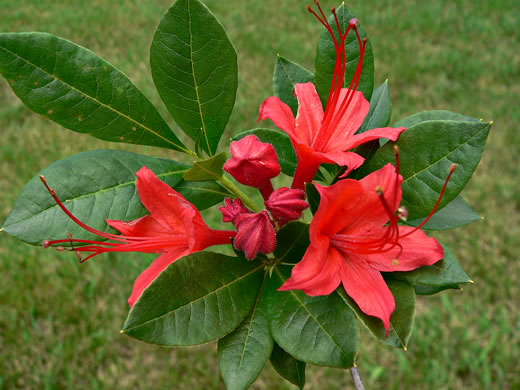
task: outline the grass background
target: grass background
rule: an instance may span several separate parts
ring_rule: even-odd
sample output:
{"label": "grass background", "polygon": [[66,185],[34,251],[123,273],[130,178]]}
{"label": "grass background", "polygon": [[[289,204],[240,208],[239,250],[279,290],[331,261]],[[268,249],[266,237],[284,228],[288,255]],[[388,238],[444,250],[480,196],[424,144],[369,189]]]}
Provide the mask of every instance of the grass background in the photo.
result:
{"label": "grass background", "polygon": [[[465,286],[464,291],[448,291],[432,297],[418,297],[414,334],[407,353],[381,345],[364,332],[358,364],[368,389],[507,389],[520,388],[520,311],[518,306],[520,274],[517,251],[520,246],[520,192],[518,187],[520,159],[520,49],[520,2],[515,0],[357,1],[348,2],[371,37],[376,61],[376,85],[388,78],[394,104],[393,121],[425,109],[446,109],[495,122],[480,167],[463,195],[485,219],[459,230],[436,235],[452,249],[476,284]],[[5,234],[0,234],[0,388],[45,389],[224,389],[217,367],[215,343],[191,349],[166,349],[139,343],[118,333],[128,310],[126,302],[133,281],[148,261],[137,255],[100,256],[86,265],[78,265],[74,256],[25,245]],[[148,61],[149,45],[157,22],[171,2],[167,0],[105,1],[0,0],[0,31],[48,31],[89,48],[124,71],[168,117],[152,84]],[[228,128],[231,134],[255,126],[259,104],[271,93],[272,71],[276,52],[311,69],[320,25],[304,10],[305,1],[294,0],[239,1],[205,0],[224,25],[238,52],[240,79],[237,102]],[[37,171],[54,161],[82,151],[100,148],[114,148],[172,157],[168,151],[144,147],[110,144],[69,131],[29,111],[11,92],[6,82],[0,79],[0,221],[4,220],[21,188]],[[307,389],[353,388],[349,375],[340,369],[308,367]],[[252,389],[292,389],[268,365]],[[324,9],[337,4],[323,0]]]}

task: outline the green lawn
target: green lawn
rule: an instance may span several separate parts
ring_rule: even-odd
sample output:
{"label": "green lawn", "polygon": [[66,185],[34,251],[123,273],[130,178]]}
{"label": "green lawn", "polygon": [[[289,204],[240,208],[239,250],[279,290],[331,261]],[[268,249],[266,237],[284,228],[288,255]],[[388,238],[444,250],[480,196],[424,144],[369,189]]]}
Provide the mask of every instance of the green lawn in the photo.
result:
{"label": "green lawn", "polygon": [[[381,345],[364,332],[358,366],[368,389],[520,389],[520,268],[515,251],[520,247],[520,126],[520,32],[520,2],[512,0],[385,1],[369,0],[349,3],[371,38],[376,60],[376,85],[389,78],[395,120],[423,109],[446,109],[495,122],[481,163],[464,196],[485,219],[459,230],[436,235],[453,250],[475,283],[459,291],[447,291],[431,297],[419,297],[413,338],[407,352]],[[137,255],[101,256],[81,266],[73,256],[26,245],[0,233],[0,388],[47,389],[224,389],[217,367],[215,343],[192,349],[168,349],[139,343],[119,333],[128,309],[126,301],[135,278],[150,260]],[[46,0],[0,0],[0,31],[47,31],[86,46],[124,71],[167,116],[152,83],[148,62],[149,45],[156,25],[170,1],[116,1],[100,0],[65,2]],[[240,79],[237,102],[228,127],[229,135],[255,126],[260,103],[271,94],[272,73],[276,52],[313,70],[314,49],[321,26],[305,11],[305,1],[293,0],[236,1],[209,0],[205,1],[223,23],[238,52]],[[4,220],[25,183],[49,163],[81,151],[102,148],[114,148],[171,157],[173,153],[159,149],[107,143],[66,130],[28,110],[12,93],[3,78],[0,83],[0,222]],[[308,389],[354,388],[348,373],[338,369],[308,367]],[[291,389],[268,365],[252,388],[259,389]],[[324,9],[337,4],[323,0]]]}

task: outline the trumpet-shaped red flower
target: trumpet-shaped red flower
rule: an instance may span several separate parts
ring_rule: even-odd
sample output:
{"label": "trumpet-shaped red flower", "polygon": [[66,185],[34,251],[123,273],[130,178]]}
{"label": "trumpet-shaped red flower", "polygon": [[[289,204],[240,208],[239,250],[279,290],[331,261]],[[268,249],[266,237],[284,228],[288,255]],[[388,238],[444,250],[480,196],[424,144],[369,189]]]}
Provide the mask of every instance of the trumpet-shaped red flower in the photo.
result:
{"label": "trumpet-shaped red flower", "polygon": [[225,164],[223,169],[229,173],[240,183],[253,187],[258,188],[265,200],[267,200],[269,196],[273,191],[273,187],[271,182],[271,178],[278,176],[281,170],[279,165],[277,156],[274,148],[271,144],[262,142],[254,135],[249,135],[238,141],[232,142],[230,148],[232,156]]}
{"label": "trumpet-shaped red flower", "polygon": [[[333,11],[339,36],[338,40],[335,35],[318,3],[317,4],[322,17],[318,16],[310,7],[308,8],[327,29],[333,40],[336,53],[336,60],[331,88],[324,112],[319,97],[312,83],[296,84],[294,92],[299,104],[297,115],[294,119],[291,109],[277,97],[268,97],[261,106],[259,120],[270,119],[282,130],[288,134],[297,156],[298,163],[292,187],[304,190],[304,183],[311,182],[321,163],[332,163],[348,167],[346,174],[362,165],[364,158],[356,153],[348,151],[363,143],[380,138],[395,140],[405,128],[380,128],[369,130],[360,134],[355,134],[363,122],[369,110],[369,103],[363,96],[362,92],[356,90],[360,79],[366,44],[366,40],[361,40],[357,28],[357,20],[352,18],[346,31],[342,32],[334,8]],[[346,66],[345,40],[350,30],[354,30],[360,50],[359,62],[349,88],[342,88]]]}
{"label": "trumpet-shaped red flower", "polygon": [[[131,307],[147,286],[170,264],[181,257],[204,249],[210,246],[230,243],[230,238],[235,236],[236,232],[213,230],[205,223],[197,209],[180,194],[174,190],[170,186],[158,179],[150,169],[143,167],[137,173],[137,191],[141,201],[150,214],[135,220],[127,222],[116,220],[106,220],[110,226],[118,230],[122,235],[106,233],[93,228],[80,221],[66,209],[57,196],[54,190],[49,187],[42,176],[41,179],[61,209],[77,224],[86,230],[98,236],[116,242],[109,242],[74,239],[69,235],[68,239],[49,241],[44,241],[43,246],[47,247],[57,244],[71,244],[73,249],[80,257],[82,253],[90,253],[83,261],[104,252],[129,252],[160,253],[159,257],[135,280],[133,291],[128,301]],[[74,244],[85,245],[74,248]],[[64,250],[64,247],[57,247],[58,250]]]}
{"label": "trumpet-shaped red flower", "polygon": [[386,166],[360,180],[345,179],[330,187],[315,185],[321,196],[320,205],[310,225],[310,245],[303,258],[293,269],[291,277],[281,286],[280,290],[288,290],[299,289],[312,296],[331,294],[342,283],[347,293],[358,305],[363,312],[381,319],[388,333],[390,317],[395,307],[394,299],[380,272],[408,271],[424,265],[431,265],[443,258],[443,247],[433,238],[428,238],[421,229],[397,225],[398,218],[395,214],[401,200],[401,186],[402,178],[390,163]]}

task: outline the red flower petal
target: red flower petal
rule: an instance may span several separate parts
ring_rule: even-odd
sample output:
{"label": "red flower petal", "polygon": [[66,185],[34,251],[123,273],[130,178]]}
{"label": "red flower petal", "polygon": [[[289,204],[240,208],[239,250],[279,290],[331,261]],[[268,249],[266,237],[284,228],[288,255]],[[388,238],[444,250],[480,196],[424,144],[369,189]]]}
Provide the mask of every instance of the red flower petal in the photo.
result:
{"label": "red flower petal", "polygon": [[136,185],[139,196],[142,203],[156,221],[166,229],[173,230],[180,233],[192,234],[192,232],[187,232],[186,227],[190,226],[194,223],[198,222],[206,225],[203,221],[198,210],[181,195],[159,179],[150,169],[143,167],[136,173],[137,179]]}
{"label": "red flower petal", "polygon": [[146,237],[167,236],[171,234],[171,229],[166,229],[154,219],[150,214],[132,221],[127,222],[116,220],[106,220],[107,223],[112,227],[116,229],[124,235],[126,236],[141,237]]}
{"label": "red flower petal", "polygon": [[[421,230],[415,230],[414,233],[400,239],[399,242],[402,247],[402,251],[398,247],[386,252],[372,254],[368,256],[363,256],[355,254],[349,254],[349,258],[362,258],[373,268],[383,272],[404,271],[409,271],[419,267],[432,265],[442,259],[445,251],[436,239],[429,237]],[[405,226],[400,226],[399,231],[400,237],[405,234],[414,230],[416,228]]]}
{"label": "red flower petal", "polygon": [[391,314],[395,308],[395,302],[393,296],[379,271],[375,270],[368,264],[363,262],[353,261],[349,258],[342,261],[341,274],[342,283],[347,293],[356,303],[363,312],[369,315],[377,317],[382,320],[388,335]]}
{"label": "red flower petal", "polygon": [[154,279],[170,264],[181,257],[188,255],[191,252],[186,248],[176,248],[164,253],[155,259],[150,266],[141,273],[135,281],[131,295],[128,300],[128,301],[131,308],[141,295],[145,288],[149,286]]}
{"label": "red flower petal", "polygon": [[310,146],[312,143],[316,134],[321,126],[324,114],[321,102],[313,83],[307,83],[303,84],[296,84],[294,92],[298,101],[298,111],[295,123],[295,137],[297,138],[303,143]]}
{"label": "red flower petal", "polygon": [[289,106],[284,103],[277,97],[272,96],[266,99],[261,105],[259,110],[260,114],[259,116],[259,120],[271,119],[277,127],[289,134],[290,138],[296,138],[295,131],[295,120],[292,112]]}
{"label": "red flower petal", "polygon": [[360,182],[352,179],[345,179],[329,187],[319,185],[315,185],[321,197],[319,207],[314,217],[310,226],[310,234],[311,242],[324,234],[332,236],[338,232],[348,229],[352,225],[357,223],[364,217],[357,212],[357,205],[361,202],[363,195],[363,188]]}
{"label": "red flower petal", "polygon": [[374,140],[381,138],[385,138],[389,139],[393,141],[397,140],[399,136],[406,128],[402,127],[396,128],[385,127],[387,128],[378,128],[369,130],[359,134],[356,134],[349,138],[345,145],[347,149],[351,149],[359,145],[369,141]]}
{"label": "red flower petal", "polygon": [[[332,129],[333,133],[326,149],[327,151],[338,150],[344,151],[352,147],[347,146],[346,142],[362,125],[369,110],[369,103],[360,91],[356,91],[348,107],[343,115],[334,129]],[[349,90],[347,88],[342,88],[339,101],[341,103]],[[335,108],[334,114],[338,113],[341,108],[339,104]]]}
{"label": "red flower petal", "polygon": [[302,260],[295,265],[292,271],[291,276],[278,290],[285,291],[299,289],[311,296],[327,295],[333,292],[339,285],[341,280],[340,275],[341,264],[344,260],[336,250],[328,250],[328,243],[326,239],[319,246],[310,245],[306,253]]}

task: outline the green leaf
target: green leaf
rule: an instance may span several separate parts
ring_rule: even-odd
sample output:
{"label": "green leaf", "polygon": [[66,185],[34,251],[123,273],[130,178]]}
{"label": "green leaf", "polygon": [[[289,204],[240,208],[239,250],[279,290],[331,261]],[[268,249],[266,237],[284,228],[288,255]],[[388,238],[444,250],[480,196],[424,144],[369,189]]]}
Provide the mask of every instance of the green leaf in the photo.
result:
{"label": "green leaf", "polygon": [[390,319],[390,327],[388,337],[386,337],[386,330],[382,322],[379,318],[368,315],[361,311],[355,301],[347,295],[343,287],[341,287],[336,290],[344,301],[356,314],[360,320],[375,338],[385,344],[398,348],[406,349],[412,332],[415,313],[415,295],[414,288],[408,283],[396,280],[388,279],[386,282],[395,299],[395,308]]}
{"label": "green leaf", "polygon": [[54,163],[45,168],[27,183],[21,192],[4,224],[3,229],[8,233],[23,241],[33,244],[41,244],[44,239],[63,239],[70,232],[75,239],[92,239],[92,235],[74,223],[58,206],[40,181],[39,176],[44,175],[49,185],[55,189],[57,195],[74,215],[83,222],[101,231],[116,233],[106,223],[105,219],[134,220],[148,213],[142,205],[136,191],[136,172],[143,166],[147,166],[163,181],[173,187],[181,183],[183,174],[190,167],[182,163],[170,160],[150,157],[129,152],[112,150],[97,150],[77,154]]}
{"label": "green leaf", "polygon": [[[471,207],[461,196],[457,196],[456,198],[440,210],[435,213],[421,229],[426,230],[447,230],[459,227],[481,219],[481,217],[475,213]],[[423,218],[405,222],[410,226],[418,226],[425,220]]]}
{"label": "green leaf", "polygon": [[374,171],[395,160],[393,148],[394,143],[399,146],[400,172],[404,179],[402,185],[403,199],[402,203],[408,210],[410,220],[426,217],[435,205],[452,163],[456,163],[457,167],[452,176],[440,204],[439,209],[454,200],[470,179],[480,160],[490,128],[491,123],[479,122],[460,122],[440,120],[419,123],[409,128],[401,134],[397,142],[390,142],[378,150],[370,160],[366,161],[360,169],[364,175]]}
{"label": "green leaf", "polygon": [[250,262],[216,253],[208,252],[199,252],[182,258],[169,265],[146,289],[130,311],[123,328],[124,333],[134,338],[150,343],[169,346],[186,346],[202,344],[222,337],[237,327],[251,310],[255,303],[264,275],[263,265],[256,262]]}
{"label": "green leaf", "polygon": [[203,149],[211,155],[215,153],[219,141],[234,106],[238,81],[237,58],[236,53],[222,25],[206,6],[198,0],[177,0],[162,18],[153,38],[150,53],[150,60],[153,80],[160,95],[171,115],[186,134],[195,141],[199,138]]}
{"label": "green leaf", "polygon": [[479,122],[478,119],[469,117],[464,115],[444,110],[431,110],[417,113],[400,120],[393,125],[393,127],[404,127],[408,128],[420,123],[427,121],[436,120],[448,120],[462,122]]}
{"label": "green leaf", "polygon": [[357,133],[361,133],[371,129],[386,127],[390,121],[392,109],[392,105],[389,91],[388,80],[385,80],[374,92],[371,98],[370,103],[369,111],[363,123]]}
{"label": "green leaf", "polygon": [[193,181],[187,182],[183,180],[173,188],[182,195],[200,211],[204,210],[214,205],[223,201],[225,197],[234,196],[217,183],[213,181],[202,181],[204,182]]}
{"label": "green leaf", "polygon": [[275,268],[271,279],[267,281],[268,297],[268,313],[272,335],[275,341],[286,351],[299,360],[318,365],[324,366],[348,368],[353,366],[357,352],[358,329],[355,315],[349,307],[343,303],[340,297],[335,294],[324,296],[311,297],[298,290],[294,290],[285,292],[277,290],[288,278],[292,268],[284,265]]}
{"label": "green leaf", "polygon": [[299,361],[283,350],[279,345],[275,343],[273,349],[270,360],[273,367],[281,376],[301,389],[303,389],[305,385],[306,379],[305,375],[306,363]]}
{"label": "green leaf", "polygon": [[214,180],[219,178],[223,176],[223,170],[222,168],[226,161],[227,157],[225,151],[220,153],[206,160],[200,161],[195,161],[192,168],[185,172],[184,176],[184,180],[189,181],[203,181]]}
{"label": "green leaf", "polygon": [[257,136],[261,142],[270,143],[275,149],[278,159],[279,164],[283,173],[289,176],[293,176],[295,172],[297,163],[297,158],[288,135],[286,133],[275,130],[267,129],[257,128],[255,129],[247,130],[233,137],[233,140],[238,140],[252,134]]}
{"label": "green leaf", "polygon": [[294,264],[301,260],[307,249],[310,243],[309,238],[309,225],[305,223],[297,221],[292,221],[282,227],[277,234],[277,244],[274,251],[274,255],[278,261],[288,263]]}
{"label": "green leaf", "polygon": [[246,389],[256,380],[270,356],[273,346],[273,341],[270,334],[267,314],[265,289],[261,288],[259,292],[253,309],[237,328],[223,338],[218,341],[218,355],[219,367],[226,386],[226,390],[239,389]]}
{"label": "green leaf", "polygon": [[298,102],[294,95],[295,84],[302,83],[314,82],[314,77],[313,73],[299,65],[278,55],[275,64],[273,82],[274,95],[289,106],[296,117],[297,113],[298,107]]}
{"label": "green leaf", "polygon": [[313,215],[315,214],[319,206],[321,197],[319,193],[315,187],[312,183],[307,183],[305,184],[305,188],[307,199],[308,204],[309,202],[309,207]]}
{"label": "green leaf", "polygon": [[411,271],[403,272],[393,272],[386,275],[392,278],[405,281],[418,288],[418,291],[423,295],[427,295],[451,288],[458,289],[458,284],[471,282],[470,278],[464,271],[454,255],[447,247],[443,245],[444,251],[444,259],[431,266],[423,266]]}
{"label": "green leaf", "polygon": [[164,147],[186,152],[186,148],[174,134],[151,103],[124,74],[89,50],[64,39],[45,33],[0,33],[0,72],[8,81],[15,94],[32,110],[76,132],[86,133],[103,140]]}
{"label": "green leaf", "polygon": [[[327,30],[323,27],[318,43],[317,52],[315,60],[315,85],[324,107],[326,104],[333,78],[336,56],[333,41]],[[371,44],[366,33],[360,24],[358,24],[358,31],[361,39],[367,38],[367,41],[360,81],[356,90],[363,92],[365,99],[370,100],[372,94],[374,83],[374,61]],[[344,80],[344,87],[348,88],[354,75],[360,56],[360,51],[354,31],[350,31],[345,41],[346,57],[346,68]],[[355,18],[343,3],[336,11],[342,32],[346,31],[350,19]],[[329,25],[333,26],[333,30],[337,40],[339,37],[333,15],[328,18]]]}

